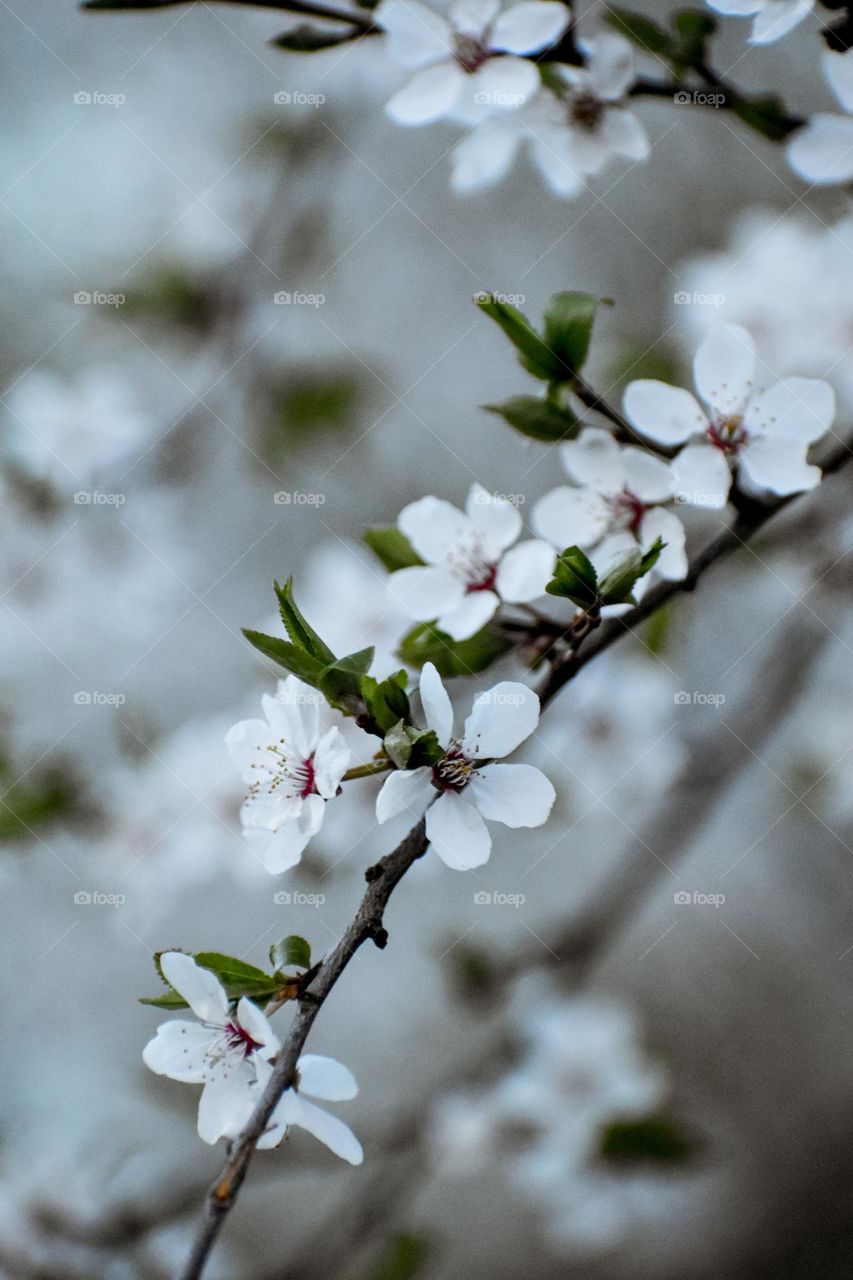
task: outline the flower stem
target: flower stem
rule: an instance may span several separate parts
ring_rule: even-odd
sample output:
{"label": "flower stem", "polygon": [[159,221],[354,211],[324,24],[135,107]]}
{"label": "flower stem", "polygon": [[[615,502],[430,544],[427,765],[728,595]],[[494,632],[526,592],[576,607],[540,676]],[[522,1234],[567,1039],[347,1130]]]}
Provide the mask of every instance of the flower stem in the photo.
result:
{"label": "flower stem", "polygon": [[342,782],[351,781],[380,774],[390,770],[394,767],[391,760],[384,756],[368,763],[351,768],[343,775]]}

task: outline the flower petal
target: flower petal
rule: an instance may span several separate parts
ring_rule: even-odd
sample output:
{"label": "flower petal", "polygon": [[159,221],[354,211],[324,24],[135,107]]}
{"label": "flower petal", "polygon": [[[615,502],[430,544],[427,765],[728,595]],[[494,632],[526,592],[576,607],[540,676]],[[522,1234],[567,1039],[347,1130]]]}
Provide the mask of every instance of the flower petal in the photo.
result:
{"label": "flower petal", "polygon": [[647,158],[651,149],[648,136],[643,126],[632,112],[621,108],[610,108],[605,112],[601,125],[601,137],[610,155],[637,162]]}
{"label": "flower petal", "polygon": [[264,694],[262,701],[263,708],[272,729],[283,738],[288,747],[302,759],[307,759],[316,745],[319,735],[319,710],[322,697],[317,691],[291,674],[284,680],[279,682],[274,696]]}
{"label": "flower petal", "polygon": [[351,762],[352,752],[338,727],[331,727],[319,741],[313,757],[315,787],[320,796],[326,799],[332,799],[336,795],[342,779]]}
{"label": "flower petal", "polygon": [[574,198],[584,190],[586,183],[574,157],[571,132],[567,128],[557,129],[553,128],[539,129],[531,128],[529,136],[530,147],[533,161],[549,189],[557,196],[566,199]]}
{"label": "flower petal", "polygon": [[494,18],[500,7],[500,0],[453,0],[448,9],[448,15],[454,31],[474,37],[481,37]]}
{"label": "flower petal", "polygon": [[299,1084],[300,1092],[326,1101],[343,1101],[353,1099],[358,1093],[358,1085],[352,1072],[345,1066],[331,1057],[306,1053],[298,1060]]}
{"label": "flower petal", "polygon": [[363,1161],[363,1149],[349,1127],[330,1113],[301,1097],[297,1097],[298,1107],[292,1113],[291,1124],[304,1129],[310,1133],[339,1157],[353,1165],[360,1165]]}
{"label": "flower petal", "polygon": [[627,387],[624,397],[623,405],[626,418],[638,431],[655,442],[668,446],[679,444],[708,428],[707,417],[692,394],[688,391],[657,380],[636,380]]}
{"label": "flower petal", "polygon": [[419,820],[435,793],[430,780],[430,769],[420,768],[412,771],[397,770],[389,774],[377,796],[376,803],[376,815],[378,824],[383,824],[407,810],[415,820]]}
{"label": "flower petal", "polygon": [[398,570],[389,576],[386,589],[392,602],[411,617],[420,620],[432,620],[447,609],[452,608],[464,598],[464,587],[460,580],[447,569],[437,566],[414,566]]}
{"label": "flower petal", "polygon": [[601,538],[610,525],[613,513],[610,504],[595,489],[560,486],[536,502],[531,513],[531,522],[536,533],[549,542],[560,551],[574,545],[584,548],[590,547]]}
{"label": "flower petal", "polygon": [[725,505],[732,483],[729,465],[722,451],[709,444],[687,445],[670,463],[679,503],[720,509]]}
{"label": "flower petal", "polygon": [[627,446],[622,450],[625,473],[625,487],[644,503],[657,503],[665,501],[672,497],[674,490],[674,480],[670,465],[647,450],[632,446]]}
{"label": "flower petal", "polygon": [[580,46],[587,58],[588,78],[589,87],[597,98],[604,101],[617,101],[623,98],[636,77],[633,48],[626,38],[614,32],[601,32],[597,36],[581,41]]}
{"label": "flower petal", "polygon": [[303,800],[298,815],[281,825],[277,831],[272,835],[264,853],[264,867],[271,874],[280,874],[298,864],[305,849],[313,836],[319,831],[323,821],[325,806],[325,802],[319,795],[310,795]]}
{"label": "flower petal", "polygon": [[229,728],[225,740],[231,759],[244,781],[248,783],[254,783],[258,776],[257,765],[263,761],[272,736],[269,723],[258,719],[251,719],[239,722]]}
{"label": "flower petal", "polygon": [[428,495],[409,504],[400,511],[397,523],[400,530],[408,539],[419,556],[429,564],[438,564],[443,562],[454,547],[470,533],[470,522],[464,513],[447,501]]}
{"label": "flower petal", "polygon": [[822,473],[818,467],[807,463],[805,445],[793,440],[766,435],[758,437],[742,450],[739,457],[738,485],[744,492],[756,496],[762,496],[768,492],[775,495],[782,496],[810,490],[820,482]]}
{"label": "flower petal", "polygon": [[479,811],[459,793],[447,792],[440,796],[426,812],[426,834],[434,851],[449,868],[457,870],[468,870],[482,865],[488,861],[491,851],[491,838]]}
{"label": "flower petal", "polygon": [[653,571],[655,575],[669,581],[681,581],[687,576],[688,564],[685,547],[686,536],[683,524],[674,513],[659,506],[646,513],[642,520],[639,529],[639,537],[643,550],[647,550],[659,537],[666,544],[658,559]]}
{"label": "flower petal", "polygon": [[805,444],[814,443],[827,433],[832,423],[835,412],[835,395],[832,387],[824,381],[798,377],[790,377],[783,380],[753,398],[746,412],[746,430],[776,438],[784,437]]}
{"label": "flower petal", "polygon": [[438,628],[448,634],[455,640],[459,641],[469,638],[482,628],[493,616],[500,603],[498,596],[493,591],[483,590],[468,593],[452,608],[441,614],[437,621]]}
{"label": "flower petal", "polygon": [[787,156],[790,166],[802,177],[814,184],[833,184],[848,181],[853,175],[853,118],[820,113],[812,116],[808,123],[794,134],[788,145]]}
{"label": "flower petal", "polygon": [[280,1042],[264,1013],[248,998],[242,996],[237,1005],[236,1017],[238,1025],[247,1032],[255,1043],[261,1046],[258,1055],[266,1059],[274,1056],[280,1047]]}
{"label": "flower petal", "polygon": [[398,65],[411,69],[418,69],[440,59],[449,58],[453,50],[453,34],[447,21],[434,10],[416,0],[382,0],[374,11],[375,22],[387,32],[386,48],[391,59]]}
{"label": "flower petal", "polygon": [[554,570],[556,559],[554,548],[547,542],[537,539],[529,539],[511,548],[503,557],[498,567],[496,578],[496,590],[501,599],[509,603],[527,603],[543,595]]}
{"label": "flower petal", "polygon": [[422,668],[419,684],[419,691],[427,727],[435,732],[439,742],[443,747],[447,746],[452,738],[453,726],[453,711],[451,701],[439,674],[433,663],[427,661]]}
{"label": "flower petal", "polygon": [[506,176],[515,158],[521,137],[513,122],[503,118],[486,120],[463,139],[451,152],[452,176],[452,188],[459,193],[466,193],[495,185]]}
{"label": "flower petal", "polygon": [[198,1132],[203,1141],[212,1145],[222,1137],[236,1137],[250,1118],[254,1101],[248,1073],[239,1065],[227,1071],[219,1070],[206,1083],[199,1102],[198,1119]]}
{"label": "flower petal", "polygon": [[385,111],[396,123],[407,126],[418,126],[434,122],[450,112],[465,88],[466,73],[454,62],[442,61],[418,71],[409,83],[396,93],[386,104]]}
{"label": "flower petal", "polygon": [[577,485],[590,487],[607,496],[615,496],[623,491],[625,484],[625,471],[623,453],[611,432],[600,428],[591,427],[582,430],[577,439],[564,444],[560,451],[566,471]]}
{"label": "flower petal", "polygon": [[143,1061],[152,1071],[178,1081],[202,1084],[207,1074],[206,1054],[216,1034],[200,1023],[183,1020],[173,1020],[160,1025],[155,1036],[143,1049]]}
{"label": "flower petal", "polygon": [[842,107],[849,113],[853,113],[853,50],[848,50],[844,53],[836,52],[828,49],[823,52],[823,68],[826,79]]}
{"label": "flower petal", "polygon": [[541,83],[539,74],[534,63],[525,59],[508,56],[488,59],[476,72],[466,74],[464,84],[453,108],[452,116],[454,121],[472,126],[495,114],[511,112],[522,107],[536,95]]}
{"label": "flower petal", "polygon": [[489,44],[492,49],[514,54],[527,54],[541,51],[555,43],[566,29],[571,20],[571,13],[567,6],[554,0],[523,0],[499,15],[492,28]]}
{"label": "flower petal", "polygon": [[764,7],[766,0],[706,0],[707,4],[716,11],[727,16],[751,16],[757,13]]}
{"label": "flower petal", "polygon": [[777,41],[794,29],[813,9],[814,0],[768,0],[762,10],[756,15],[748,42],[753,45],[764,45]]}
{"label": "flower petal", "polygon": [[469,785],[468,790],[482,816],[489,820],[498,821],[511,828],[536,827],[547,821],[556,797],[553,785],[539,769],[525,764],[493,764],[479,771]]}
{"label": "flower petal", "polygon": [[178,952],[166,952],[160,956],[160,968],[167,981],[183,998],[200,1021],[223,1025],[228,1021],[229,1005],[225,990],[212,972],[197,964],[191,956]]}
{"label": "flower petal", "polygon": [[727,416],[741,412],[752,390],[755,367],[755,347],[750,334],[742,326],[731,324],[718,324],[698,349],[694,361],[694,372],[697,388],[704,401],[720,414]]}
{"label": "flower petal", "polygon": [[488,759],[504,757],[516,749],[537,728],[540,712],[539,698],[533,690],[518,682],[500,682],[491,689],[483,692],[478,696],[466,721],[462,742],[463,751],[470,758]]}
{"label": "flower petal", "polygon": [[524,525],[516,507],[504,498],[491,494],[476,482],[471,486],[466,502],[466,511],[473,527],[480,535],[483,551],[487,559],[496,560],[518,537]]}

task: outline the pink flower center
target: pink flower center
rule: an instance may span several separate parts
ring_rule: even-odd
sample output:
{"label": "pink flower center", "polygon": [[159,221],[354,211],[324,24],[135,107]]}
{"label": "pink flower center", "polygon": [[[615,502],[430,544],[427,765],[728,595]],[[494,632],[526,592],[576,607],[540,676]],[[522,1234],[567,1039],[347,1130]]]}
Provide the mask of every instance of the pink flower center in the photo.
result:
{"label": "pink flower center", "polygon": [[490,58],[490,50],[486,48],[481,39],[464,33],[456,33],[454,44],[454,58],[458,65],[467,72],[473,74]]}
{"label": "pink flower center", "polygon": [[224,1029],[229,1051],[239,1050],[246,1058],[261,1048],[261,1044],[253,1039],[245,1029],[235,1023],[227,1023]]}
{"label": "pink flower center", "polygon": [[315,792],[316,788],[315,783],[316,777],[314,759],[313,755],[304,761],[300,773],[301,778],[305,778],[302,787],[298,795],[303,799]]}
{"label": "pink flower center", "polygon": [[443,758],[434,765],[432,771],[432,783],[440,792],[461,792],[467,785],[474,771],[473,763],[466,757],[458,745],[452,745],[448,749]]}
{"label": "pink flower center", "polygon": [[484,575],[481,579],[467,583],[466,588],[466,594],[469,594],[484,591],[494,591],[495,587],[497,572],[497,565],[491,565],[484,568]]}
{"label": "pink flower center", "polygon": [[707,435],[713,445],[727,455],[735,453],[747,442],[749,434],[740,415],[733,415],[727,418],[719,418],[711,422],[707,429]]}
{"label": "pink flower center", "polygon": [[647,510],[646,504],[635,494],[626,488],[613,500],[613,509],[615,518],[629,531],[635,536],[638,536],[640,526]]}

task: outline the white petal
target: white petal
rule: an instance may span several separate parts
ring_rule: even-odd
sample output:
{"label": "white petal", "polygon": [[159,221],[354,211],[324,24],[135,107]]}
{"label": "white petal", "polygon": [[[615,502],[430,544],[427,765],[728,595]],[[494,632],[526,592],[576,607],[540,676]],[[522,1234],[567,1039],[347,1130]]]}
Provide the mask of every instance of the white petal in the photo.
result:
{"label": "white petal", "polygon": [[468,870],[482,865],[488,860],[491,850],[491,838],[479,811],[459,793],[445,792],[426,812],[426,834],[434,851],[448,867],[457,870]]}
{"label": "white petal", "polygon": [[463,750],[467,756],[482,759],[502,758],[515,750],[537,727],[540,711],[539,698],[533,690],[518,682],[502,682],[478,696],[466,721],[462,742]]}
{"label": "white petal", "polygon": [[625,393],[623,405],[625,414],[631,425],[648,438],[666,446],[682,443],[691,436],[704,431],[707,427],[707,417],[690,391],[655,380],[637,380],[628,385]]}
{"label": "white petal", "polygon": [[598,492],[590,488],[577,489],[566,486],[561,486],[541,498],[534,506],[531,515],[532,525],[536,533],[551,543],[560,551],[574,545],[584,548],[591,547],[606,531],[612,521],[612,507]]}
{"label": "white petal", "polygon": [[706,0],[709,6],[716,11],[728,16],[751,16],[757,13],[764,7],[766,0]]}
{"label": "white petal", "polygon": [[474,37],[482,37],[500,8],[500,0],[453,0],[448,7],[448,16],[454,31]]}
{"label": "white petal", "polygon": [[755,495],[767,493],[783,496],[812,489],[820,482],[821,472],[819,468],[807,463],[805,446],[799,442],[767,435],[759,437],[748,443],[739,456],[738,484],[745,492]]}
{"label": "white petal", "polygon": [[376,812],[377,822],[382,824],[402,813],[408,811],[414,820],[419,820],[434,794],[434,789],[430,782],[430,769],[420,768],[412,771],[396,770],[388,775],[376,798]]}
{"label": "white petal", "polygon": [[796,132],[788,145],[787,153],[790,166],[802,177],[814,184],[832,184],[848,181],[853,175],[853,119],[836,115],[818,114],[810,119],[806,126]]}
{"label": "white petal", "polygon": [[385,106],[386,113],[398,124],[409,126],[423,125],[436,121],[450,112],[465,88],[466,73],[455,62],[442,61],[417,72],[411,81],[394,95]]}
{"label": "white petal", "polygon": [[499,16],[492,29],[490,39],[490,48],[514,54],[524,54],[538,52],[553,45],[566,29],[571,19],[571,13],[567,6],[557,0],[523,0],[519,4],[512,6]]}
{"label": "white petal", "polygon": [[835,413],[835,395],[832,387],[824,381],[792,376],[783,380],[754,397],[747,409],[745,419],[746,430],[775,437],[784,436],[807,445],[816,442],[830,429]]}
{"label": "white petal", "polygon": [[849,113],[853,113],[853,49],[843,53],[830,50],[823,50],[823,67],[825,76],[842,107]]}
{"label": "white petal", "polygon": [[596,36],[579,43],[588,60],[588,84],[595,96],[603,101],[617,101],[623,98],[635,79],[634,53],[631,44],[625,37],[613,32],[602,32]]}
{"label": "white petal", "polygon": [[764,45],[777,41],[794,29],[811,11],[815,0],[768,0],[762,10],[756,15],[749,41],[752,45]]}
{"label": "white petal", "polygon": [[556,796],[551,782],[538,768],[523,764],[494,764],[482,769],[469,785],[468,789],[481,815],[488,820],[498,821],[511,828],[536,827],[547,821]]}
{"label": "white petal", "polygon": [[742,410],[752,390],[755,367],[755,347],[750,335],[742,326],[731,324],[718,324],[698,349],[694,362],[694,372],[697,388],[703,400],[719,413],[728,416]]}
{"label": "white petal", "polygon": [[447,501],[428,495],[409,504],[400,512],[397,523],[400,530],[408,539],[419,556],[430,565],[443,562],[451,550],[470,533],[470,522],[464,513]]}
{"label": "white petal", "polygon": [[280,1042],[264,1013],[248,998],[242,997],[237,1004],[236,1021],[263,1050],[258,1051],[259,1055],[266,1059],[275,1055],[280,1047]]}
{"label": "white petal", "polygon": [[655,575],[669,581],[681,581],[686,577],[688,570],[688,562],[685,549],[685,531],[681,522],[673,512],[657,507],[646,513],[640,525],[639,536],[643,551],[647,550],[659,537],[666,544],[653,570]]}
{"label": "white petal", "polygon": [[608,496],[614,496],[622,492],[625,485],[625,470],[622,451],[611,433],[601,428],[590,427],[583,430],[576,439],[561,446],[561,457],[569,475],[578,486],[588,486]]}
{"label": "white petal", "polygon": [[506,552],[499,565],[496,577],[496,590],[501,599],[510,603],[527,603],[536,599],[545,593],[545,589],[553,574],[556,561],[555,549],[547,542],[536,539],[530,539],[520,543]]}
{"label": "white petal", "polygon": [[207,1073],[206,1054],[217,1034],[201,1023],[182,1020],[174,1020],[162,1024],[158,1027],[156,1035],[143,1049],[143,1062],[154,1072],[182,1082],[203,1083]]}
{"label": "white petal", "polygon": [[319,709],[322,698],[318,691],[291,675],[285,681],[279,681],[275,696],[264,695],[262,699],[263,708],[272,728],[300,758],[307,759],[316,745],[319,734]]}
{"label": "white petal", "polygon": [[568,128],[558,129],[550,128],[530,131],[530,145],[533,161],[550,190],[557,196],[567,199],[573,198],[583,191],[586,184],[582,173],[575,162],[572,146],[572,133]]}
{"label": "white petal", "polygon": [[633,446],[626,446],[623,450],[623,457],[625,473],[625,486],[629,492],[645,503],[655,503],[665,501],[672,496],[674,489],[673,475],[669,464],[646,450]]}
{"label": "white petal", "polygon": [[601,124],[601,135],[609,153],[624,159],[639,161],[647,158],[651,150],[647,132],[631,111],[620,108],[611,108],[606,111]]}
{"label": "white petal", "polygon": [[345,1066],[331,1057],[306,1053],[298,1060],[299,1084],[300,1092],[326,1101],[343,1101],[353,1099],[358,1093],[358,1085],[352,1072]]}
{"label": "white petal", "polygon": [[451,151],[452,177],[452,188],[459,193],[466,193],[494,185],[505,177],[516,155],[521,136],[513,127],[507,127],[509,122],[500,118],[496,120],[487,120],[468,135]]}
{"label": "white petal", "polygon": [[437,628],[458,641],[469,638],[482,628],[493,616],[500,603],[498,596],[491,590],[481,590],[468,593],[452,608],[441,614],[437,621]]}
{"label": "white petal", "polygon": [[722,451],[709,444],[696,444],[685,447],[672,461],[671,468],[675,484],[675,491],[679,501],[686,504],[720,509],[725,505],[731,486],[731,474],[728,462]]}
{"label": "white petal", "polygon": [[427,661],[422,668],[419,684],[419,691],[427,727],[435,732],[441,746],[447,746],[452,738],[453,724],[453,711],[451,701],[438,672],[433,663]]}
{"label": "white petal", "polygon": [[412,69],[417,69],[443,58],[451,57],[453,49],[453,36],[447,21],[432,9],[416,0],[383,0],[374,11],[375,22],[387,32],[386,46],[390,57],[398,65]]}
{"label": "white petal", "polygon": [[471,486],[466,502],[466,511],[473,527],[480,534],[484,553],[487,559],[496,560],[506,548],[516,540],[522,530],[523,522],[516,507],[505,499],[491,494],[476,482]]}
{"label": "white petal", "polygon": [[434,619],[444,611],[457,605],[464,596],[464,587],[459,578],[443,567],[435,566],[415,566],[392,572],[387,581],[387,591],[391,601],[412,618],[425,621]]}
{"label": "white petal", "polygon": [[225,990],[212,972],[198,965],[192,957],[179,952],[166,952],[160,958],[160,968],[167,981],[188,1004],[192,1011],[200,1021],[223,1025],[228,1021],[229,1005]]}
{"label": "white petal", "polygon": [[198,1132],[203,1141],[213,1144],[223,1137],[236,1137],[250,1118],[253,1108],[253,1099],[248,1073],[239,1064],[228,1071],[218,1070],[204,1087],[199,1103],[198,1120]]}
{"label": "white petal", "polygon": [[511,112],[522,107],[536,95],[541,83],[535,64],[527,60],[513,57],[496,57],[488,60],[476,72],[467,74],[462,88],[453,108],[453,120],[471,126],[495,114]]}
{"label": "white petal", "polygon": [[360,1144],[348,1126],[328,1112],[303,1098],[298,1097],[299,1108],[294,1113],[290,1123],[306,1130],[332,1151],[336,1155],[353,1165],[360,1165],[363,1160],[363,1151]]}
{"label": "white petal", "polygon": [[313,757],[315,787],[320,796],[326,799],[331,799],[337,794],[343,775],[349,767],[352,753],[341,732],[337,727],[331,727],[319,742]]}
{"label": "white petal", "polygon": [[271,874],[280,874],[298,864],[304,851],[311,839],[319,830],[323,822],[325,802],[319,795],[310,795],[303,800],[298,815],[284,823],[271,837],[264,854],[264,867]]}
{"label": "white petal", "polygon": [[258,776],[257,764],[262,761],[271,741],[271,730],[267,721],[256,720],[243,720],[229,728],[225,740],[232,761],[245,782],[252,783],[256,781]]}

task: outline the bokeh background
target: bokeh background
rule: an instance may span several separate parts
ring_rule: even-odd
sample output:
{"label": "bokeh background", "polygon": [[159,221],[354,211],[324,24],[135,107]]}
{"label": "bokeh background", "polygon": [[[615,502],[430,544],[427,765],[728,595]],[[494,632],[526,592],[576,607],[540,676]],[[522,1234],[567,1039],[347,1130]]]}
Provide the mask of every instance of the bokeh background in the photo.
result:
{"label": "bokeh background", "polygon": [[[374,825],[370,782],[287,881],[288,903],[239,837],[240,786],[222,746],[228,724],[251,714],[276,674],[243,640],[239,626],[272,626],[272,580],[293,573],[305,612],[333,643],[375,641],[386,656],[401,632],[359,533],[428,491],[461,503],[472,480],[531,502],[554,483],[559,461],[477,408],[530,388],[501,336],[471,303],[482,288],[521,296],[533,317],[555,290],[583,288],[617,300],[600,322],[589,376],[616,397],[624,376],[686,376],[696,339],[720,315],[752,325],[768,369],[826,376],[838,389],[842,435],[853,411],[853,248],[846,195],[805,190],[777,149],[720,112],[655,101],[637,107],[655,145],[647,165],[610,169],[580,201],[561,204],[521,166],[502,189],[461,201],[448,192],[452,126],[400,131],[380,109],[401,78],[374,41],[303,59],[269,47],[288,17],[199,2],[138,15],[84,14],[69,0],[3,0],[0,51],[6,95],[0,138],[3,253],[0,776],[4,1036],[0,1037],[0,1272],[12,1280],[160,1280],[174,1273],[218,1153],[195,1135],[195,1092],[149,1074],[139,1056],[158,1019],[135,998],[155,991],[154,949],[215,947],[263,964],[272,941],[298,931],[321,953],[350,919],[366,867],[400,834]],[[344,1168],[303,1134],[259,1158],[209,1274],[230,1280],[500,1277],[846,1276],[853,1234],[853,881],[849,477],[838,476],[641,634],[596,664],[557,702],[527,755],[554,778],[559,805],[546,829],[498,835],[490,864],[465,877],[425,858],[392,901],[389,950],[364,952],[336,990],[311,1040],[355,1069],[362,1093],[344,1112],[367,1148],[362,1170]],[[716,45],[717,65],[748,90],[778,89],[795,111],[829,110],[815,17],[777,47],[748,51],[744,23],[727,22]],[[699,546],[722,516],[694,518],[690,536]],[[577,1],[581,24],[594,28],[602,5]]]}

